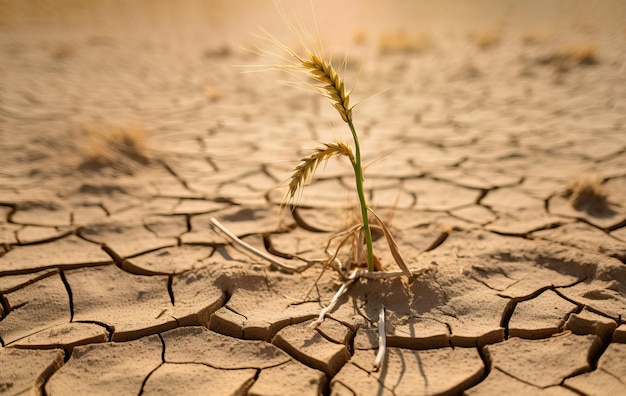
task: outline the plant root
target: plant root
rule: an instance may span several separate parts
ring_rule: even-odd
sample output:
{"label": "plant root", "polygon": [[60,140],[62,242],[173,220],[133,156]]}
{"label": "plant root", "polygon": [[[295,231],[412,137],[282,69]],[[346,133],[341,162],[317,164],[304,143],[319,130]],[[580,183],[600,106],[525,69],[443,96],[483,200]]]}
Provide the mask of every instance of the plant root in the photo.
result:
{"label": "plant root", "polygon": [[385,307],[381,306],[379,317],[378,327],[379,333],[378,341],[379,347],[376,357],[373,364],[373,371],[377,372],[383,364],[386,352],[386,338],[385,315]]}
{"label": "plant root", "polygon": [[324,320],[327,313],[331,311],[335,306],[338,300],[348,289],[355,281],[359,272],[358,270],[355,270],[345,282],[341,286],[331,300],[328,306],[322,309],[317,319],[308,326],[313,329],[317,328]]}
{"label": "plant root", "polygon": [[[362,278],[367,279],[379,280],[380,279],[388,279],[406,276],[405,272],[401,270],[381,272],[370,272],[365,269],[355,269],[335,294],[328,305],[322,309],[317,319],[309,325],[312,329],[317,328],[323,321],[328,313],[333,310],[341,296],[345,294],[351,285],[356,281]],[[413,279],[417,276],[422,273],[421,269],[416,271],[410,272],[409,280]]]}

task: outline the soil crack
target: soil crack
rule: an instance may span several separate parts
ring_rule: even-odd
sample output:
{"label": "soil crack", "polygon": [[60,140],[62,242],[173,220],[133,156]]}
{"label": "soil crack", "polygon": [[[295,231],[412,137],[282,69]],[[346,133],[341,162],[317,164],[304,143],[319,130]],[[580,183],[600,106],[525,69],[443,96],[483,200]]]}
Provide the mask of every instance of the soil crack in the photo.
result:
{"label": "soil crack", "polygon": [[67,292],[69,301],[70,317],[70,324],[73,320],[74,316],[74,306],[73,295],[70,284],[69,283],[65,275],[64,271],[60,271],[59,274]]}
{"label": "soil crack", "polygon": [[168,294],[170,298],[172,306],[175,306],[175,297],[173,291],[173,276],[169,274],[168,279],[167,286]]}
{"label": "soil crack", "polygon": [[196,192],[191,188],[190,188],[186,180],[184,179],[175,172],[172,167],[168,165],[166,161],[162,159],[159,159],[158,161],[168,173],[174,177],[185,189],[191,192]]}
{"label": "soil crack", "polygon": [[[397,385],[392,388],[385,386],[384,382],[381,381],[381,379],[371,375],[373,373],[365,368],[364,368],[355,363],[348,362],[347,364],[351,364],[357,368],[365,372],[374,379],[378,382],[380,388],[387,390],[393,394],[394,395],[396,394],[394,389]],[[383,370],[381,370],[381,377],[384,377],[384,374],[386,365],[383,364]],[[340,381],[335,381],[340,383],[350,389],[348,385],[345,384]],[[399,378],[399,381],[402,377],[402,373]]]}
{"label": "soil crack", "polygon": [[78,320],[71,323],[78,323],[91,324],[99,326],[104,328],[108,335],[108,339],[107,342],[112,342],[112,338],[115,331],[115,327],[102,322],[91,320]]}
{"label": "soil crack", "polygon": [[446,227],[439,235],[431,244],[431,245],[424,250],[424,252],[429,252],[437,248],[443,244],[447,239],[452,231],[450,227]]}
{"label": "soil crack", "polygon": [[481,378],[480,378],[474,383],[469,386],[466,390],[479,384],[486,380],[491,372],[493,363],[490,355],[488,351],[485,346],[482,346],[477,348],[478,353],[483,363],[484,368],[484,372]]}
{"label": "soil crack", "polygon": [[162,334],[157,334],[158,337],[160,341],[162,348],[161,359],[161,363],[147,374],[147,375],[142,382],[140,390],[137,396],[141,396],[143,394],[145,386],[147,382],[153,374],[155,372],[161,367],[165,364],[165,351],[166,345],[161,335]]}
{"label": "soil crack", "polygon": [[76,230],[71,229],[63,232],[57,235],[47,238],[37,240],[28,242],[24,242],[20,241],[20,238],[16,230],[16,239],[18,242],[13,246],[30,246],[35,245],[44,244],[56,241],[75,234]]}

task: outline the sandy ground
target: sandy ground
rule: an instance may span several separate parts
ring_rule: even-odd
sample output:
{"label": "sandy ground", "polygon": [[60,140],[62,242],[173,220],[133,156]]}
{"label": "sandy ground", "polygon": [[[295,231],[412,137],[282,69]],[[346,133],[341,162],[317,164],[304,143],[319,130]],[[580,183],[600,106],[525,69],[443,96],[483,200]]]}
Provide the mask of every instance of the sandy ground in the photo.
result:
{"label": "sandy ground", "polygon": [[[315,331],[309,326],[342,284],[337,271],[322,271],[327,240],[356,222],[354,179],[348,162],[332,159],[305,191],[294,214],[280,215],[281,184],[307,150],[336,138],[350,142],[350,132],[330,105],[314,94],[279,84],[276,72],[242,73],[256,65],[276,62],[239,49],[269,46],[254,36],[261,25],[291,45],[295,42],[269,1],[0,1],[0,395],[33,394],[368,395],[469,394],[626,395],[626,9],[623,1],[314,2],[323,43],[335,59],[349,59],[344,76],[349,87],[357,80],[352,103],[377,95],[354,108],[355,125],[361,137],[368,201],[387,222],[415,279],[357,280]],[[213,217],[245,241],[292,267],[314,263],[302,273],[279,271],[267,261],[233,244],[210,222]],[[372,368],[378,348],[379,312],[385,307],[387,354],[379,372]],[[375,252],[386,270],[397,270],[383,238],[375,240]],[[289,2],[284,9],[298,8],[306,24],[314,30],[308,2]],[[339,257],[346,266],[352,257],[347,249]]]}

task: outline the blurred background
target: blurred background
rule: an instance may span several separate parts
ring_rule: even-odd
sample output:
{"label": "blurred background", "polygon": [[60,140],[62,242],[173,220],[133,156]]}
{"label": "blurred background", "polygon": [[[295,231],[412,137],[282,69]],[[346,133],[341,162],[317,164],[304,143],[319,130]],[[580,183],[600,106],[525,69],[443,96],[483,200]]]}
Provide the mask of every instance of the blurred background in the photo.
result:
{"label": "blurred background", "polygon": [[[530,132],[555,120],[554,115],[593,113],[594,124],[618,125],[623,113],[619,108],[624,89],[626,38],[626,0],[390,0],[300,0],[276,2],[265,0],[0,0],[0,145],[9,155],[0,161],[11,184],[21,177],[75,168],[58,159],[75,157],[76,145],[87,138],[88,153],[103,151],[90,148],[94,127],[110,135],[110,128],[99,125],[134,125],[139,125],[155,150],[168,151],[180,145],[180,151],[207,150],[210,144],[198,145],[207,135],[248,136],[255,145],[262,131],[274,138],[286,130],[283,146],[302,148],[336,133],[337,114],[319,98],[275,83],[283,74],[243,74],[238,66],[276,64],[276,59],[257,57],[242,49],[277,49],[260,38],[262,27],[290,46],[296,41],[285,20],[301,20],[302,26],[317,36],[316,26],[325,48],[339,60],[345,55],[351,61],[344,77],[349,87],[358,80],[352,103],[386,92],[359,107],[365,143],[373,126],[378,134],[400,134],[432,142],[448,137],[484,133],[486,129],[519,128]],[[236,153],[239,143],[223,140],[218,146]],[[275,153],[273,158],[292,158],[292,151]],[[20,162],[37,168],[19,167]],[[487,147],[494,140],[485,137]]]}
{"label": "blurred background", "polygon": [[[389,1],[367,0],[296,0],[277,3],[288,14],[294,12],[304,19],[311,19],[313,7],[323,39],[344,45],[346,39],[351,40],[356,32],[366,31],[372,38],[390,29],[417,29],[430,32],[443,31],[453,34],[477,29],[522,30],[540,31],[546,34],[567,34],[584,29],[599,31],[620,31],[625,34],[626,2],[619,0],[480,0],[469,1],[449,0],[436,1],[422,0],[393,0]],[[174,38],[178,40],[229,41],[246,39],[260,26],[275,29],[279,35],[284,26],[277,11],[275,2],[271,0],[9,0],[0,0],[0,31],[5,35],[16,35],[42,31],[50,37],[77,32],[84,34],[104,34],[119,37],[128,37],[141,33]]]}

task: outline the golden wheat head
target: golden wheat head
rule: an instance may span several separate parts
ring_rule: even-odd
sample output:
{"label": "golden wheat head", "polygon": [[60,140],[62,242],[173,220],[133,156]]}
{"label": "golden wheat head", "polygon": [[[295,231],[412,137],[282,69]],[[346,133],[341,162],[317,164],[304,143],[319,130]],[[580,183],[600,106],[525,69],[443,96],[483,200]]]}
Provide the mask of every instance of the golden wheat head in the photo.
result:
{"label": "golden wheat head", "polygon": [[308,71],[309,76],[320,83],[321,85],[316,87],[316,91],[329,99],[341,116],[344,122],[348,122],[352,119],[349,96],[345,89],[345,85],[343,81],[334,69],[331,62],[323,60],[321,57],[307,50],[308,59],[303,59],[298,57],[303,68]]}
{"label": "golden wheat head", "polygon": [[338,141],[334,143],[325,143],[320,147],[316,148],[310,155],[301,159],[299,164],[294,169],[289,181],[288,190],[281,205],[285,206],[292,202],[295,198],[297,193],[314,173],[321,163],[335,156],[345,155],[349,158],[352,164],[354,163],[354,156],[350,147],[342,142]]}
{"label": "golden wheat head", "polygon": [[287,64],[277,65],[271,67],[275,69],[285,71],[293,75],[297,75],[302,72],[318,83],[314,84],[303,81],[305,85],[321,95],[327,98],[339,113],[344,121],[348,122],[352,120],[352,110],[350,106],[350,92],[346,92],[345,85],[343,80],[336,71],[332,65],[331,60],[326,60],[324,56],[320,55],[321,51],[312,51],[305,47],[306,56],[302,56],[281,42],[266,31],[262,29],[265,35],[264,38],[271,42],[289,56],[289,60],[283,57],[268,51],[261,50],[261,53],[270,54],[282,59],[287,60]]}

